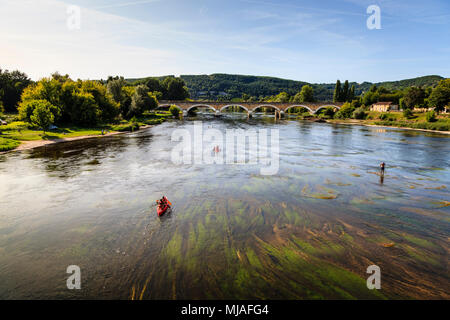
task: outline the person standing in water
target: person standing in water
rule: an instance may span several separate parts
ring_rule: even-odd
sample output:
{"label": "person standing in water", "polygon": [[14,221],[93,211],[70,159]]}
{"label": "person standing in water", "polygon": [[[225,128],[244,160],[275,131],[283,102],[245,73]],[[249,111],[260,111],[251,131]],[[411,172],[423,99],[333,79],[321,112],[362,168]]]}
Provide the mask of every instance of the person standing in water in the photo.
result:
{"label": "person standing in water", "polygon": [[384,176],[385,170],[385,164],[383,161],[380,165],[380,175]]}

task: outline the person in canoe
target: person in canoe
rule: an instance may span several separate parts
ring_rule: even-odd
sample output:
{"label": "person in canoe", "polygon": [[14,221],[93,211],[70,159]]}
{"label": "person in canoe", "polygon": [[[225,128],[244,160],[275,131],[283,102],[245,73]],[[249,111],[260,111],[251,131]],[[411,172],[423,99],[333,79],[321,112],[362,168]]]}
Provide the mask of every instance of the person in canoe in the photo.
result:
{"label": "person in canoe", "polygon": [[158,205],[157,210],[158,216],[160,216],[164,214],[167,210],[171,208],[171,204],[165,196],[164,195],[161,199],[156,201]]}

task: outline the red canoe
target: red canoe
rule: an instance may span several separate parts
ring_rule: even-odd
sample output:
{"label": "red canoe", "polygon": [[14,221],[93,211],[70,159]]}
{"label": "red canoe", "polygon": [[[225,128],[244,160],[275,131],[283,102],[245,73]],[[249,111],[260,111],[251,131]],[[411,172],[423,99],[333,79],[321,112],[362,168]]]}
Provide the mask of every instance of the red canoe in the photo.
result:
{"label": "red canoe", "polygon": [[158,216],[162,216],[170,207],[167,203],[164,207],[158,206],[157,208],[157,212]]}

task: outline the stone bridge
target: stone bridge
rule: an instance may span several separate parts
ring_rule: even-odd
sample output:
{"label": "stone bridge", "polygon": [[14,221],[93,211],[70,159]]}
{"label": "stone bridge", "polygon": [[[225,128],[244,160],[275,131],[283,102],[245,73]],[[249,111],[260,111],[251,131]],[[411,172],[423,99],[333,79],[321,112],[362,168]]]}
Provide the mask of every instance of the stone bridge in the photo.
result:
{"label": "stone bridge", "polygon": [[307,103],[292,103],[270,102],[227,102],[205,101],[159,101],[159,108],[170,107],[172,104],[182,110],[185,116],[192,109],[199,107],[204,107],[209,108],[218,114],[229,107],[239,107],[245,110],[249,116],[250,116],[260,108],[269,107],[273,108],[276,114],[280,116],[292,108],[296,107],[298,108],[303,107],[309,110],[312,114],[316,113],[321,109],[328,107],[332,107],[339,110],[344,103],[327,102]]}

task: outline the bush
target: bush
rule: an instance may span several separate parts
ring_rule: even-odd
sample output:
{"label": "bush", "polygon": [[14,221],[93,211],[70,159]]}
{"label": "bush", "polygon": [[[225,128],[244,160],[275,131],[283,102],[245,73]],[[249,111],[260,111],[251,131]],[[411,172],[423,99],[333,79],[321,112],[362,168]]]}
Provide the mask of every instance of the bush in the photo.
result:
{"label": "bush", "polygon": [[407,108],[403,110],[403,116],[408,119],[410,119],[414,116],[413,115],[412,111],[408,108]]}
{"label": "bush", "polygon": [[306,119],[315,117],[309,112],[304,112],[297,116],[297,118],[302,119]]}
{"label": "bush", "polygon": [[427,122],[436,122],[437,119],[436,118],[435,112],[434,111],[430,111],[426,113],[426,118]]}
{"label": "bush", "polygon": [[320,109],[316,114],[320,117],[318,118],[330,119],[334,117],[335,112],[333,107],[327,107]]}
{"label": "bush", "polygon": [[396,120],[394,116],[388,113],[382,113],[379,117],[380,120],[387,121],[394,121]]}
{"label": "bush", "polygon": [[346,119],[351,118],[354,111],[355,111],[355,107],[351,104],[347,102],[341,108],[335,115],[334,117],[338,119]]}
{"label": "bush", "polygon": [[180,109],[177,107],[173,105],[171,107],[170,105],[169,111],[174,117],[178,117],[180,113]]}
{"label": "bush", "polygon": [[360,107],[356,109],[355,110],[352,115],[354,119],[361,119],[361,120],[366,118],[367,117],[367,113],[365,111],[363,107]]}

